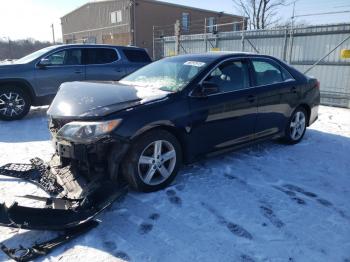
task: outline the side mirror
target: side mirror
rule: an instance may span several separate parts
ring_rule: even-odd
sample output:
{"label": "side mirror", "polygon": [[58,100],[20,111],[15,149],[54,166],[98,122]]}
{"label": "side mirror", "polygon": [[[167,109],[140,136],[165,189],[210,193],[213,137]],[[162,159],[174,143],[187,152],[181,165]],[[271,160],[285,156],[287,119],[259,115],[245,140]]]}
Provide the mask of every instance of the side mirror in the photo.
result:
{"label": "side mirror", "polygon": [[41,68],[45,68],[47,66],[51,65],[51,63],[49,59],[43,58],[43,60],[42,58],[38,64],[38,67]]}
{"label": "side mirror", "polygon": [[205,81],[201,84],[200,88],[200,92],[201,96],[205,96],[204,97],[209,95],[219,93],[220,89],[218,85],[214,83]]}

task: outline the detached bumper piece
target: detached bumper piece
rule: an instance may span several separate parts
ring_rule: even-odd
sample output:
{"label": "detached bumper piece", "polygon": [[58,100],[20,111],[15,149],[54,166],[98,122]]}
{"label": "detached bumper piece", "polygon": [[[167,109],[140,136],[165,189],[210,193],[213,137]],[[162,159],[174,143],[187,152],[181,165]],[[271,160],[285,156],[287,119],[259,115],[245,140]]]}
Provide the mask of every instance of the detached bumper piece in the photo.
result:
{"label": "detached bumper piece", "polygon": [[96,175],[97,179],[89,182],[75,169],[68,166],[61,168],[56,165],[48,166],[41,160],[36,158],[31,160],[31,164],[10,164],[0,167],[0,175],[25,180],[38,186],[48,193],[49,197],[43,197],[31,195],[25,195],[20,197],[38,201],[44,203],[44,208],[39,208],[22,206],[15,202],[9,208],[4,203],[0,203],[0,226],[39,230],[52,230],[63,231],[63,235],[47,242],[41,244],[37,244],[30,248],[25,248],[21,247],[12,249],[2,245],[1,248],[8,256],[17,261],[28,261],[38,256],[47,254],[50,250],[59,245],[64,243],[77,236],[84,233],[98,225],[97,221],[93,220],[95,216],[113,203],[113,202],[127,193],[127,185],[117,185],[104,177],[100,175]]}
{"label": "detached bumper piece", "polygon": [[62,234],[55,238],[51,240],[38,244],[36,244],[32,247],[28,248],[21,246],[17,248],[8,248],[2,244],[0,246],[1,250],[6,254],[12,259],[16,261],[24,262],[26,261],[30,261],[41,256],[44,256],[50,253],[54,248],[66,243],[75,238],[85,233],[94,228],[98,225],[97,221],[92,220],[74,228],[69,229],[65,230]]}
{"label": "detached bumper piece", "polygon": [[0,167],[0,175],[5,176],[21,179],[32,183],[38,186],[51,195],[56,195],[60,193],[63,189],[56,181],[56,179],[53,174],[51,174],[48,166],[44,164],[42,160],[38,158],[30,159],[31,164],[12,164],[14,163],[3,165],[5,166]]}

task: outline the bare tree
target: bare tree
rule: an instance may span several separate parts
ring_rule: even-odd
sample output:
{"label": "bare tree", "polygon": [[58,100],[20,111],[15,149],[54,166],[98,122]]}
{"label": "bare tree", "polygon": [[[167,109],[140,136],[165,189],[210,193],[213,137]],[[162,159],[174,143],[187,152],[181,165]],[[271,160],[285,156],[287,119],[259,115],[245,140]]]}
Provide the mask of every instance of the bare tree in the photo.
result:
{"label": "bare tree", "polygon": [[274,24],[278,21],[277,12],[281,6],[285,6],[289,4],[289,0],[232,0],[237,8],[242,11],[244,16],[248,17],[248,25],[250,29],[264,29],[269,27]]}
{"label": "bare tree", "polygon": [[49,42],[41,42],[33,39],[11,40],[7,38],[1,38],[0,36],[0,61],[6,59],[16,59],[24,56],[35,51],[51,45]]}

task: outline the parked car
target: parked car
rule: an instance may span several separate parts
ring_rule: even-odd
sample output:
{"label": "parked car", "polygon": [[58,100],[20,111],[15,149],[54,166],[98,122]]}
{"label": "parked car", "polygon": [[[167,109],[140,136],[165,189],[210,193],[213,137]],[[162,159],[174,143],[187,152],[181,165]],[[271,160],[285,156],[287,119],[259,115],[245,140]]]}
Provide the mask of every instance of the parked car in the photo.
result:
{"label": "parked car", "polygon": [[61,83],[69,81],[98,80],[117,80],[151,62],[150,57],[144,49],[133,47],[102,45],[58,45],[45,48],[35,52],[15,61],[11,64],[6,64],[0,65],[0,120],[11,120],[23,118],[28,112],[31,106],[47,105],[51,102]]}
{"label": "parked car", "polygon": [[134,189],[142,191],[154,191],[165,187],[173,180],[182,164],[192,162],[202,157],[248,145],[257,141],[280,138],[290,144],[298,143],[303,137],[307,126],[311,125],[317,118],[320,99],[319,82],[315,79],[304,75],[292,67],[273,57],[247,53],[229,53],[215,52],[206,54],[177,56],[163,59],[146,66],[117,82],[96,83],[92,82],[81,82],[63,83],[48,111],[50,119],[50,128],[55,141],[56,152],[60,159],[61,167],[73,165],[76,173],[85,174],[86,184],[92,183],[98,172],[102,178],[115,180],[124,177]]}

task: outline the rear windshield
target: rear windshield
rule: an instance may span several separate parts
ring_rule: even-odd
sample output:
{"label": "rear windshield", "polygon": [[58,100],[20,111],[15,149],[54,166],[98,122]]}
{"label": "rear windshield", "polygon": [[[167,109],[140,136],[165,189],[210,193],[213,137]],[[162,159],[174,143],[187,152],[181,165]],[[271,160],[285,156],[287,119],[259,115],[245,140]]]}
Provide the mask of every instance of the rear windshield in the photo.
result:
{"label": "rear windshield", "polygon": [[141,50],[137,50],[125,49],[123,51],[124,54],[130,62],[138,62],[142,63],[147,62],[151,62],[151,60],[146,51]]}

